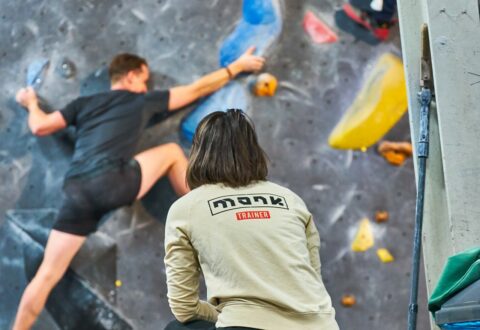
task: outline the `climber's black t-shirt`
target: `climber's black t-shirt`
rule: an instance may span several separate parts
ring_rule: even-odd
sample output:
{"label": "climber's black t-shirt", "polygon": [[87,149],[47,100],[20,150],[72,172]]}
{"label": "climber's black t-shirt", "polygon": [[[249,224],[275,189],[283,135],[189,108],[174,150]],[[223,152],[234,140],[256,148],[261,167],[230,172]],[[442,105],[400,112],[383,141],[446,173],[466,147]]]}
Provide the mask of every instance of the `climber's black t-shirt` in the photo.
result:
{"label": "climber's black t-shirt", "polygon": [[143,94],[120,90],[115,90],[90,96],[77,98],[60,111],[68,124],[76,127],[75,147],[72,162],[66,176],[69,177],[85,173],[100,167],[118,162],[128,162],[134,155],[142,130],[153,115],[168,112],[169,91],[154,91]]}

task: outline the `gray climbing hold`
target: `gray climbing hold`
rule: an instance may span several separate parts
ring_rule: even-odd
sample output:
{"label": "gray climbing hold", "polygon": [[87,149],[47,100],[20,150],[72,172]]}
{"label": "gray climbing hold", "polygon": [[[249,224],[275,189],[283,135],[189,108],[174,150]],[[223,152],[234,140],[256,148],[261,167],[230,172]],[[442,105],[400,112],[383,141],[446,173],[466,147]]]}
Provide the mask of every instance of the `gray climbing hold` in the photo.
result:
{"label": "gray climbing hold", "polygon": [[64,58],[61,62],[57,68],[58,73],[63,77],[63,78],[68,79],[74,76],[76,72],[76,70],[75,66],[73,62],[66,58]]}

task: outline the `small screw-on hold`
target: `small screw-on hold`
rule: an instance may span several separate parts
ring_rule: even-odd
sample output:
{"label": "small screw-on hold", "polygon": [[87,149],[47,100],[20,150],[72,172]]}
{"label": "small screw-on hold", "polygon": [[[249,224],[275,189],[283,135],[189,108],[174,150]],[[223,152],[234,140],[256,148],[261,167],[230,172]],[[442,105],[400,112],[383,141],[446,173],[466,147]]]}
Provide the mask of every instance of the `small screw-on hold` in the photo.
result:
{"label": "small screw-on hold", "polygon": [[445,7],[444,9],[443,7],[441,10],[440,8],[440,13],[445,13],[446,11]]}
{"label": "small screw-on hold", "polygon": [[463,14],[467,14],[467,10],[463,10],[462,13]]}
{"label": "small screw-on hold", "polygon": [[61,76],[66,79],[73,77],[75,74],[75,70],[76,72],[75,66],[73,62],[65,58],[62,61],[58,68],[58,71]]}

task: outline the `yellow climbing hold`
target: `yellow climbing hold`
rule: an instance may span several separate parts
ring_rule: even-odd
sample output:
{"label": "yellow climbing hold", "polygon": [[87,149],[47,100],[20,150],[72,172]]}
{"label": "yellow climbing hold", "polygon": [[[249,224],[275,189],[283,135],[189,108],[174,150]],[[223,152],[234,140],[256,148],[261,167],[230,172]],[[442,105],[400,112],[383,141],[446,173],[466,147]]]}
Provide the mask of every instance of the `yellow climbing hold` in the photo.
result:
{"label": "yellow climbing hold", "polygon": [[331,147],[341,149],[362,149],[371,146],[380,140],[398,121],[406,111],[408,105],[407,101],[406,86],[403,67],[401,60],[392,54],[387,53],[380,57],[359,94],[333,130],[329,138],[329,143]]}
{"label": "yellow climbing hold", "polygon": [[372,230],[369,219],[365,218],[361,220],[357,233],[353,242],[351,246],[352,250],[356,252],[363,252],[371,248],[374,244],[374,239]]}
{"label": "yellow climbing hold", "polygon": [[383,248],[381,248],[377,250],[377,254],[380,260],[384,263],[393,262],[394,260],[394,258],[387,249]]}
{"label": "yellow climbing hold", "polygon": [[120,280],[116,280],[115,283],[116,288],[117,287],[121,287],[122,285],[122,281]]}

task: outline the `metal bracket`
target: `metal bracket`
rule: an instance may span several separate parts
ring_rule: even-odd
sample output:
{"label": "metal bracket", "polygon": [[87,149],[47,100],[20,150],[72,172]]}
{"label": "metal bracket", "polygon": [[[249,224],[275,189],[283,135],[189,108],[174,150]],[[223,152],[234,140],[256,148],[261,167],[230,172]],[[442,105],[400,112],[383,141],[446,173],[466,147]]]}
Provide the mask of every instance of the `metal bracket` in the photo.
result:
{"label": "metal bracket", "polygon": [[421,87],[430,89],[433,95],[434,91],[433,74],[431,58],[430,51],[428,28],[427,24],[423,24],[421,31],[422,49],[421,62],[420,75],[421,73],[420,84]]}

